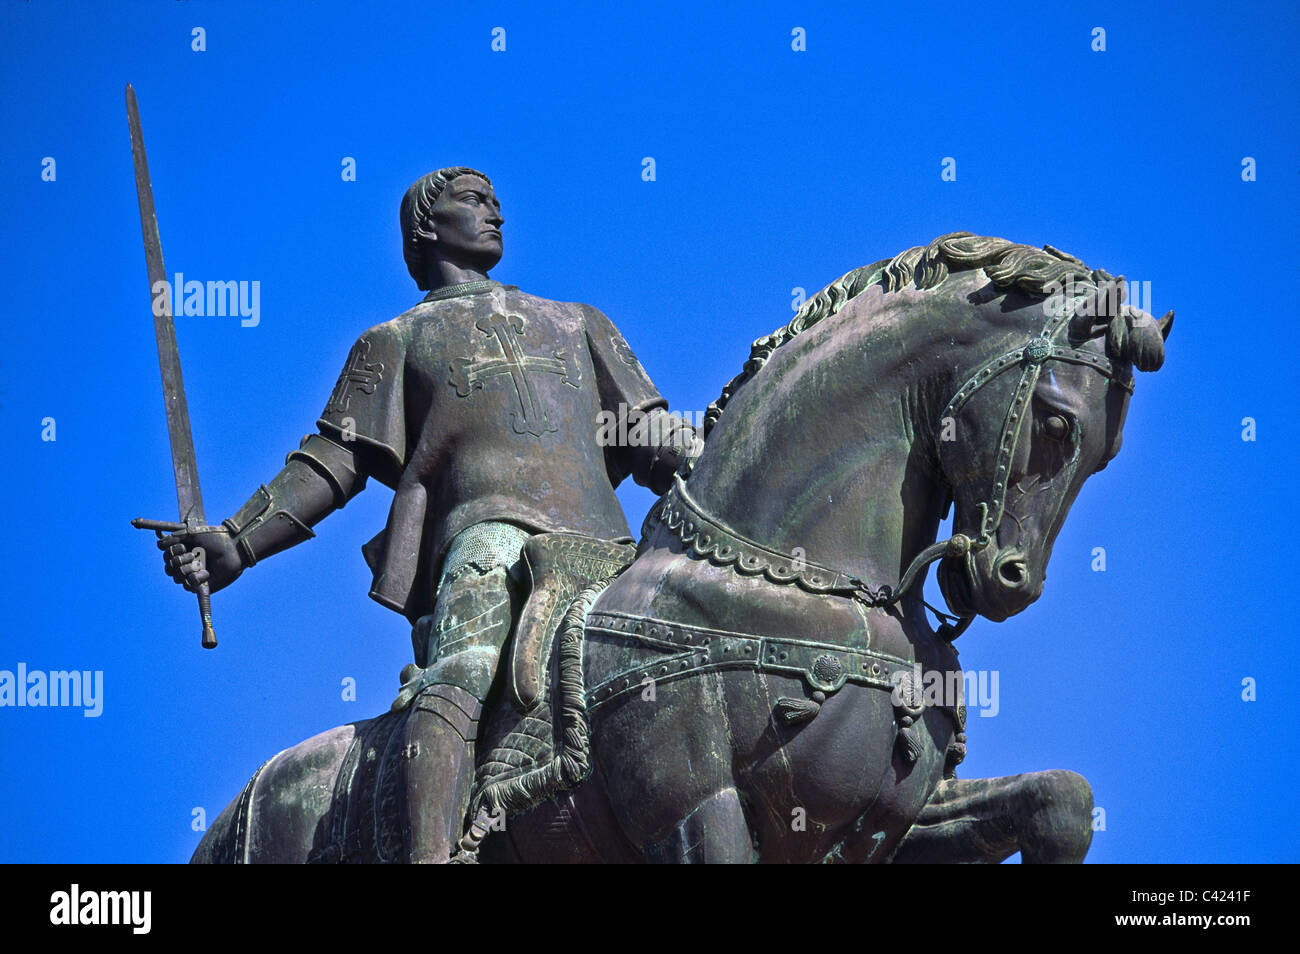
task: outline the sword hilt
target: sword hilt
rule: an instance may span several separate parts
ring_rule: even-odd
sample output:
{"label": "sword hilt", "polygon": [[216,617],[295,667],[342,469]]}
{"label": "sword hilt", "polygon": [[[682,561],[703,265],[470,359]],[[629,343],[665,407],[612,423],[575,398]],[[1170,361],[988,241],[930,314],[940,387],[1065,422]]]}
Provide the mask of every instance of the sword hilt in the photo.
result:
{"label": "sword hilt", "polygon": [[199,585],[198,594],[198,599],[202,624],[201,646],[206,649],[214,649],[217,645],[217,640],[212,626],[211,615],[209,584],[205,582]]}
{"label": "sword hilt", "polygon": [[[211,620],[210,589],[208,582],[199,584],[197,594],[202,626],[201,645],[206,649],[215,649],[217,642]],[[191,530],[187,524],[138,518],[131,521],[132,525],[138,529],[153,530],[161,540],[165,534]]]}

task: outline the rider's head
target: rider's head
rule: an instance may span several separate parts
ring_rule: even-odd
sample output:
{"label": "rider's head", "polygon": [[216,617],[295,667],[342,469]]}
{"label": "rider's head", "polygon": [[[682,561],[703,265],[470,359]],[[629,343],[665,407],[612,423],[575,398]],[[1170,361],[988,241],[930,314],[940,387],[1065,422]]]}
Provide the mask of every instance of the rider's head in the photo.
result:
{"label": "rider's head", "polygon": [[409,187],[401,202],[399,215],[404,257],[409,271],[422,291],[430,287],[429,275],[434,256],[486,272],[497,264],[502,254],[500,227],[503,221],[491,183],[485,174],[469,167],[447,167],[423,176]]}

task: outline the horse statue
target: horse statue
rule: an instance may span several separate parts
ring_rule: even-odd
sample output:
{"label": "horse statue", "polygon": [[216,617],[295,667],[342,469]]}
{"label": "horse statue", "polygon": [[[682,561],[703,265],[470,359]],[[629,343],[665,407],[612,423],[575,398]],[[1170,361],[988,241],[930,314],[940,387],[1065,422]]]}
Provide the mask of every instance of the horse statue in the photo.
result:
{"label": "horse statue", "polygon": [[[1019,851],[1024,862],[1080,862],[1092,841],[1092,794],[1086,779],[1068,770],[964,781],[954,772],[965,754],[963,678],[953,641],[977,615],[1002,622],[1039,598],[1052,545],[1083,482],[1118,453],[1135,370],[1157,371],[1172,324],[1124,303],[1124,282],[1059,251],[959,231],[850,272],[808,300],[788,325],[755,342],[750,360],[707,412],[704,453],[649,512],[637,550],[560,534],[544,535],[532,556],[535,600],[547,610],[515,634],[510,671],[483,724],[476,794],[459,860],[494,862],[998,862]],[[323,733],[270,759],[213,824],[194,853],[195,862],[393,861],[402,858],[396,808],[397,712]],[[934,561],[948,612],[932,627],[920,587]],[[935,540],[950,507],[955,507],[950,538]]]}

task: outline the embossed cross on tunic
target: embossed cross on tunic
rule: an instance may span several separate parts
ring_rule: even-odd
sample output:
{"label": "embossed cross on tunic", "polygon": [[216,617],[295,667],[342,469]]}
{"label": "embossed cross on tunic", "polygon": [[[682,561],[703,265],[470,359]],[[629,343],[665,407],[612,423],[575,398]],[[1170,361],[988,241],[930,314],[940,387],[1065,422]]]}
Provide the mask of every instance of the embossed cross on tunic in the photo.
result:
{"label": "embossed cross on tunic", "polygon": [[516,393],[520,410],[511,414],[512,429],[517,433],[527,433],[538,437],[557,430],[539,399],[529,371],[561,375],[564,384],[576,389],[580,388],[580,372],[571,365],[568,351],[552,351],[552,357],[527,355],[519,342],[524,332],[525,320],[522,315],[497,313],[477,320],[474,326],[488,337],[495,337],[502,357],[476,361],[469,357],[455,358],[451,365],[450,383],[459,397],[467,397],[475,390],[481,390],[486,379],[498,375],[508,375]]}
{"label": "embossed cross on tunic", "polygon": [[346,412],[349,408],[352,390],[356,389],[366,394],[373,394],[382,379],[385,368],[383,362],[371,362],[367,360],[371,344],[363,340],[354,345],[328,404],[327,409],[334,408]]}

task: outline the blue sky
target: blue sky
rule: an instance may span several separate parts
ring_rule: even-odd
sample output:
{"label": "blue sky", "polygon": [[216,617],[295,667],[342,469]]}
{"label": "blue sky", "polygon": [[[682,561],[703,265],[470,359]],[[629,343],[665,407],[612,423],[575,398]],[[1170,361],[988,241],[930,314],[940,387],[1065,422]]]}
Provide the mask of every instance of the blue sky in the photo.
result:
{"label": "blue sky", "polygon": [[[763,3],[716,13],[683,4],[615,10],[603,5],[471,5],[197,2],[34,3],[0,6],[0,202],[4,309],[0,404],[8,438],[0,512],[10,551],[0,588],[0,669],[103,671],[103,714],[93,719],[72,708],[0,708],[0,861],[185,861],[197,842],[194,809],[212,819],[266,757],[321,730],[385,710],[411,651],[405,622],[371,601],[359,547],[384,524],[390,495],[378,484],[319,526],[317,539],[256,567],[212,601],[220,649],[201,651],[193,599],[164,579],[152,536],[130,528],[131,517],[172,518],[175,506],[122,94],[128,80],[139,93],[167,268],[198,279],[260,281],[260,321],[178,316],[177,329],[208,516],[218,522],[272,476],[316,420],[354,337],[419,300],[401,259],[396,206],[408,183],[435,167],[467,163],[491,174],[505,214],[505,257],[492,276],[548,298],[589,302],[613,318],[673,407],[702,411],[746,358],[750,341],[789,320],[793,287],[814,291],[849,270],[958,229],[1057,247],[1151,287],[1155,312],[1178,311],[1165,369],[1139,379],[1119,458],[1088,483],[1057,542],[1043,598],[1003,625],[978,620],[960,642],[965,666],[999,672],[999,714],[972,720],[966,778],[1066,767],[1087,775],[1106,817],[1089,861],[1300,861],[1294,803],[1297,745],[1289,686],[1298,665],[1287,487],[1296,470],[1294,231],[1300,210],[1295,5],[1280,3],[1222,9],[1212,4],[941,5],[901,15],[888,5]],[[652,499],[638,487],[619,494],[635,528]],[[956,159],[957,181],[940,181],[943,158]],[[506,28],[506,51],[491,50],[493,27]],[[1096,546],[1107,549],[1106,572],[1090,568]],[[642,158],[655,158],[656,181],[642,181]],[[793,28],[805,28],[807,50],[791,50]],[[344,157],[356,159],[356,182],[340,177]],[[1094,27],[1106,29],[1106,51],[1092,51]],[[206,51],[191,49],[193,28],[205,30]],[[1243,679],[1255,680],[1257,700],[1242,701]]]}

